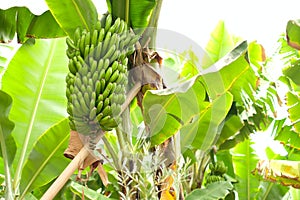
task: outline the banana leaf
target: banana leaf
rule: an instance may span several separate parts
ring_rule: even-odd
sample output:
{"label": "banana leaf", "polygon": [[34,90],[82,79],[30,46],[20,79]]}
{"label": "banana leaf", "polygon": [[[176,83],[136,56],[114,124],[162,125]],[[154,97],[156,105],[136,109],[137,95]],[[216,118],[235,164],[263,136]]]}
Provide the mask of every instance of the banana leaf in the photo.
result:
{"label": "banana leaf", "polygon": [[258,188],[260,183],[258,179],[253,175],[251,174],[252,170],[254,170],[258,161],[258,159],[252,147],[251,146],[251,142],[249,139],[239,144],[233,149],[232,154],[232,160],[234,167],[234,169],[238,183],[235,187],[238,193],[239,197],[239,199],[249,199],[247,200],[254,199],[254,198],[257,192],[257,188]]}
{"label": "banana leaf", "polygon": [[202,68],[205,69],[210,67],[211,66],[232,50],[235,46],[234,40],[232,36],[228,31],[225,25],[224,21],[219,21],[219,22],[214,30],[212,31],[210,39],[205,49],[206,53],[202,61]]}
{"label": "banana leaf", "polygon": [[298,50],[300,50],[300,20],[291,20],[289,21],[288,21],[286,29],[286,35],[288,44],[292,47]]}
{"label": "banana leaf", "polygon": [[300,188],[300,163],[299,161],[279,160],[260,160],[257,165],[253,173],[254,174],[260,177],[265,180],[279,183],[285,186],[291,186],[295,188]]}
{"label": "banana leaf", "polygon": [[10,110],[12,102],[12,98],[6,93],[0,90],[0,146],[1,144],[0,153],[1,158],[2,156],[3,162],[3,168],[5,168],[0,171],[5,173],[5,177],[6,193],[5,195],[6,199],[13,199],[12,175],[11,165],[15,155],[16,151],[16,144],[14,139],[11,134],[11,133],[14,128],[14,122],[10,121],[8,117]]}
{"label": "banana leaf", "polygon": [[21,177],[22,169],[24,163],[32,149],[34,144],[42,133],[46,131],[50,127],[67,116],[66,107],[67,102],[65,95],[65,78],[68,71],[67,60],[65,53],[66,46],[65,39],[57,39],[53,40],[37,40],[34,45],[26,43],[20,48],[10,62],[2,80],[2,89],[13,97],[13,105],[11,111],[10,117],[15,123],[15,128],[11,135],[15,138],[17,146],[17,151],[13,166],[15,173],[14,185],[16,188]]}
{"label": "banana leaf", "polygon": [[47,11],[40,15],[34,15],[28,8],[24,7],[12,7],[6,10],[0,9],[0,42],[4,42],[6,43],[11,41],[14,37],[17,32],[18,43],[24,43],[28,37],[41,38],[54,38],[66,36],[64,32],[57,23],[50,12],[51,11]]}
{"label": "banana leaf", "polygon": [[98,19],[98,14],[96,8],[91,0],[63,0],[65,1],[57,0],[46,0],[46,2],[52,14],[57,22],[67,35],[71,37],[72,38],[74,38],[74,34],[75,30],[77,27],[81,27],[87,30],[87,31],[91,31],[92,29],[95,25]]}
{"label": "banana leaf", "polygon": [[193,191],[188,195],[184,198],[187,200],[208,200],[225,199],[225,198],[230,192],[233,188],[233,186],[230,182],[222,181],[221,182],[217,182],[209,184],[206,188],[201,189],[197,189]]}
{"label": "banana leaf", "polygon": [[69,159],[65,158],[63,154],[68,145],[70,129],[68,123],[68,119],[66,118],[53,126],[43,133],[38,139],[28,157],[22,170],[22,174],[20,186],[20,197],[21,199],[28,193],[37,188],[47,184],[59,175],[65,168],[69,164]]}

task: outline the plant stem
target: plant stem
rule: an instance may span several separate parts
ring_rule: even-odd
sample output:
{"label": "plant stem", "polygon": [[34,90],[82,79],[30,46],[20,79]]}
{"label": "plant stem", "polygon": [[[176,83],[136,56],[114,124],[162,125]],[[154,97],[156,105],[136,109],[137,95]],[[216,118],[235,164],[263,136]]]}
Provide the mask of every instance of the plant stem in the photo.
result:
{"label": "plant stem", "polygon": [[41,200],[49,200],[53,199],[56,195],[69,179],[74,172],[79,168],[85,159],[89,154],[89,150],[88,146],[84,146],[80,151],[74,158],[70,163],[60,175],[50,187],[42,197]]}
{"label": "plant stem", "polygon": [[124,153],[125,149],[126,149],[126,145],[124,139],[122,131],[118,128],[116,128],[116,132],[120,147],[122,153]]}
{"label": "plant stem", "polygon": [[141,84],[140,82],[137,82],[133,87],[128,93],[126,99],[121,108],[121,113],[123,113],[127,107],[128,107],[130,103],[135,97],[140,90],[142,85]]}
{"label": "plant stem", "polygon": [[119,169],[120,169],[120,167],[118,157],[116,153],[112,147],[110,143],[106,138],[105,135],[102,139],[104,143],[107,148],[107,149],[110,154],[112,158],[116,168]]}
{"label": "plant stem", "polygon": [[6,145],[4,136],[2,130],[1,123],[0,125],[0,138],[2,154],[4,165],[5,174],[5,178],[6,190],[5,199],[12,200],[14,199],[13,189],[11,180],[12,180],[9,166],[8,162],[8,158]]}
{"label": "plant stem", "polygon": [[128,25],[129,23],[129,14],[130,4],[130,0],[125,0],[125,21]]}

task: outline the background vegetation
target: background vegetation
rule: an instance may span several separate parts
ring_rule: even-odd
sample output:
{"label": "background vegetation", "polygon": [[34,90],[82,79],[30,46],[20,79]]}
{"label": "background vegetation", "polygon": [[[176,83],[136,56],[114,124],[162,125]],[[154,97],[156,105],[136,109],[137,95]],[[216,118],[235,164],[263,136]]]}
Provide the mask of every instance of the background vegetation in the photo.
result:
{"label": "background vegetation", "polygon": [[[223,22],[217,24],[205,49],[205,54],[202,58],[197,57],[198,53],[187,49],[183,52],[166,53],[157,51],[163,55],[163,68],[177,73],[176,78],[172,80],[175,86],[160,90],[148,90],[147,85],[141,88],[143,99],[135,98],[124,114],[122,128],[107,132],[97,147],[102,150],[99,158],[104,160],[103,168],[95,170],[85,181],[84,177],[89,175],[89,167],[83,171],[81,181],[76,180],[77,170],[57,195],[56,199],[74,199],[78,198],[97,199],[178,199],[182,196],[189,200],[202,199],[297,199],[299,195],[299,184],[300,112],[299,83],[300,67],[299,63],[300,32],[299,21],[293,19],[287,23],[286,34],[278,37],[278,51],[271,57],[266,57],[263,46],[253,41],[245,41],[240,37],[229,34]],[[0,108],[0,125],[1,159],[0,166],[1,194],[4,199],[40,199],[47,190],[71,161],[62,155],[69,144],[70,128],[68,122],[66,109],[67,105],[65,78],[68,72],[66,36],[72,38],[74,31],[78,26],[89,28],[101,17],[91,1],[70,1],[46,0],[49,10],[41,15],[34,15],[27,7],[13,7],[6,10],[0,10],[0,42],[0,71],[1,75]],[[123,18],[135,32],[142,35],[140,42],[143,47],[151,36],[149,47],[155,50],[155,39],[161,1],[139,0],[110,1],[108,3],[108,11],[115,17]],[[266,159],[260,160],[253,148],[252,135],[269,134],[273,141],[279,141],[287,154],[280,155],[272,148],[265,149]],[[18,50],[7,44],[15,37],[22,44]],[[275,68],[283,69],[276,77],[272,72]],[[159,74],[165,80],[170,80],[168,74]]]}

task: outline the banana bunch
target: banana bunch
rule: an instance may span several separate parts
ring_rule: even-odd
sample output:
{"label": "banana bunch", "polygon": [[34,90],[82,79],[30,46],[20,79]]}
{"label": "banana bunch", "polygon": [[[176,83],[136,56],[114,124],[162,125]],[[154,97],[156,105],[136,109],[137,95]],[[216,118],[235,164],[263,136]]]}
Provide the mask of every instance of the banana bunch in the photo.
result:
{"label": "banana bunch", "polygon": [[87,135],[98,132],[100,129],[105,130],[110,130],[116,127],[120,121],[121,105],[125,102],[125,97],[127,81],[127,65],[128,61],[127,56],[133,53],[134,49],[134,45],[137,41],[140,38],[127,30],[127,24],[122,20],[118,18],[113,22],[111,15],[107,15],[97,22],[93,30],[89,31],[79,28],[76,29],[74,35],[74,41],[67,37],[66,41],[68,48],[66,52],[69,59],[68,67],[69,72],[66,78],[67,87],[66,94],[68,101],[67,111],[69,115],[70,125],[71,129],[85,135]]}
{"label": "banana bunch", "polygon": [[227,167],[225,165],[223,161],[219,161],[214,164],[212,163],[209,164],[210,173],[207,174],[206,179],[206,184],[209,184],[215,182],[221,181],[225,181],[225,179],[224,175],[225,175],[227,171]]}

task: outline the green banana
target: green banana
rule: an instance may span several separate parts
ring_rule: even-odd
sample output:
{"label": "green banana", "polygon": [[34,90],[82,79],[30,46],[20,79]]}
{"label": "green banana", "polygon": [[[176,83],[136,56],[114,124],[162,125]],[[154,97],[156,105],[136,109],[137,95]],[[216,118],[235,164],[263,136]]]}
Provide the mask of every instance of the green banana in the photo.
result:
{"label": "green banana", "polygon": [[89,120],[93,121],[96,117],[97,113],[97,108],[95,107],[93,107],[90,112],[89,115]]}
{"label": "green banana", "polygon": [[104,78],[106,82],[109,82],[109,80],[112,74],[112,68],[110,67],[106,70],[105,75],[105,77]]}
{"label": "green banana", "polygon": [[69,70],[72,74],[76,75],[77,70],[78,71],[76,66],[73,60],[71,59],[70,58],[68,65]]}
{"label": "green banana", "polygon": [[103,42],[102,50],[101,57],[103,57],[103,55],[107,52],[108,46],[110,42],[111,36],[111,32],[108,32],[105,37],[104,41]]}
{"label": "green banana", "polygon": [[110,28],[112,23],[112,17],[113,16],[109,15],[106,17],[105,26],[104,28],[107,33]]}
{"label": "green banana", "polygon": [[97,46],[98,42],[98,36],[99,32],[96,28],[93,32],[92,37],[91,43],[95,46]]}
{"label": "green banana", "polygon": [[105,29],[102,28],[99,33],[99,35],[97,41],[98,44],[103,41],[103,40],[105,36]]}
{"label": "green banana", "polygon": [[116,45],[115,44],[111,46],[110,47],[109,49],[103,57],[103,59],[110,59],[110,58],[116,50]]}
{"label": "green banana", "polygon": [[[82,134],[91,134],[100,130],[98,129],[110,130],[117,126],[121,119],[120,117],[121,107],[125,100],[125,96],[127,80],[127,76],[128,50],[132,51],[138,37],[131,32],[127,32],[127,24],[119,18],[114,21],[111,15],[106,15],[91,28],[92,31],[88,31],[79,27],[75,29],[74,40],[67,38],[66,41],[68,48],[66,53],[69,58],[68,69],[69,67],[69,73],[66,78],[67,87],[66,92],[66,96],[68,100],[67,112],[69,113],[70,126],[72,130],[76,130]],[[95,123],[100,123],[97,127]],[[112,115],[117,116],[115,119]]]}
{"label": "green banana", "polygon": [[69,49],[70,48],[74,50],[78,49],[70,38],[66,38],[66,42]]}

